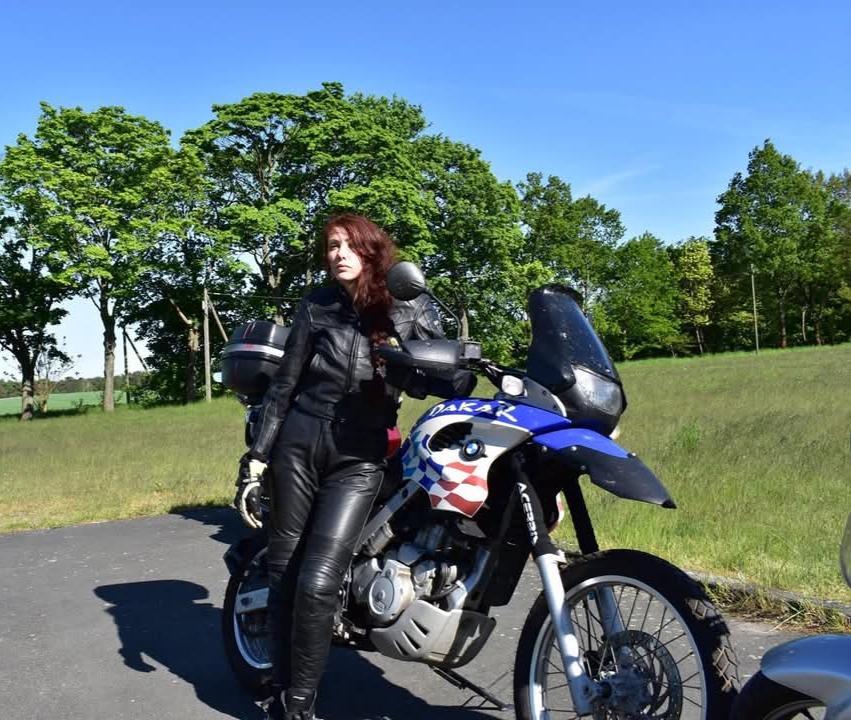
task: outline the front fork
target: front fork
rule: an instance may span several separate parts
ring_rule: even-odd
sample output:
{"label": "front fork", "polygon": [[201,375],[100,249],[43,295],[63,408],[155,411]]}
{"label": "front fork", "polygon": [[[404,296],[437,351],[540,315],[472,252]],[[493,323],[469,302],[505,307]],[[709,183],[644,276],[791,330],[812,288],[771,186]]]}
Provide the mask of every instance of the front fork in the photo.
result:
{"label": "front fork", "polygon": [[[589,715],[595,710],[595,701],[607,695],[607,689],[587,675],[583,666],[579,644],[565,596],[560,569],[565,561],[564,555],[553,543],[547,532],[540,500],[522,466],[522,461],[517,457],[515,470],[518,478],[516,486],[531,542],[532,555],[540,573],[544,592],[575,710],[578,715]],[[602,588],[594,592],[602,627],[607,637],[612,637],[624,630],[612,589]]]}

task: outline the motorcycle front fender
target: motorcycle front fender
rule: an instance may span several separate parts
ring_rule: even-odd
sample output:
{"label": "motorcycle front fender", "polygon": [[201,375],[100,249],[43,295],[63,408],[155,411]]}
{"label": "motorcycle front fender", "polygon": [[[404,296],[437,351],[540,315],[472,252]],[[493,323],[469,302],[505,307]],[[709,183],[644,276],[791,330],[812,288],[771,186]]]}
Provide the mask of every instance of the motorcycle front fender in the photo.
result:
{"label": "motorcycle front fender", "polygon": [[652,471],[633,453],[627,452],[610,439],[598,433],[583,428],[566,428],[536,436],[533,441],[554,452],[561,461],[582,474],[588,474],[594,484],[621,498],[657,504],[667,508],[676,508],[675,504],[664,486]]}
{"label": "motorcycle front fender", "polygon": [[775,682],[821,701],[827,709],[826,718],[833,720],[851,720],[851,635],[821,635],[792,640],[769,650],[762,659],[761,670],[764,675]]}

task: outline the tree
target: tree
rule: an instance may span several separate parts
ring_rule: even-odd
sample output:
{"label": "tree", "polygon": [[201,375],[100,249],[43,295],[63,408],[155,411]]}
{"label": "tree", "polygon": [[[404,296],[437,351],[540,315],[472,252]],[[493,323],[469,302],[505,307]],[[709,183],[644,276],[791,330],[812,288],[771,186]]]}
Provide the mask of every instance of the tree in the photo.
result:
{"label": "tree", "polygon": [[[49,251],[28,241],[28,233],[32,228],[22,216],[15,219],[7,217],[0,221],[0,233],[5,226],[0,247],[0,346],[14,357],[20,369],[20,392],[22,399],[21,420],[32,420],[34,412],[34,395],[36,384],[36,369],[41,358],[50,356],[61,359],[67,359],[57,346],[55,337],[49,330],[50,326],[57,325],[68,312],[58,306],[68,295],[68,288],[56,280],[57,267],[51,260]],[[4,181],[0,174],[0,185]]]}
{"label": "tree", "polygon": [[36,403],[41,415],[47,415],[50,396],[56,389],[59,384],[73,369],[80,356],[72,358],[55,346],[51,346],[40,354],[36,362],[36,376],[35,389]]}
{"label": "tree", "polygon": [[281,306],[291,305],[319,276],[321,258],[317,245],[321,226],[332,211],[353,210],[364,214],[389,230],[403,246],[412,247],[427,243],[426,219],[430,200],[423,194],[414,143],[427,125],[420,110],[401,99],[358,95],[346,96],[340,83],[324,83],[321,89],[303,95],[255,94],[235,104],[214,106],[215,119],[186,134],[184,143],[198,148],[206,163],[212,186],[211,199],[217,228],[229,237],[234,254],[251,257],[258,271],[254,288],[270,298],[269,308],[282,321]]}
{"label": "tree", "polygon": [[[172,159],[171,173],[173,178],[171,192],[163,198],[163,213],[155,228],[157,241],[146,250],[145,264],[148,269],[139,276],[136,305],[128,314],[128,320],[138,324],[140,336],[145,338],[151,357],[148,364],[159,377],[145,380],[152,402],[192,402],[196,399],[199,378],[198,357],[202,347],[201,329],[203,320],[202,301],[205,291],[222,299],[215,302],[219,309],[240,306],[243,316],[255,314],[246,308],[245,293],[240,291],[246,287],[246,265],[232,255],[225,235],[216,229],[209,200],[209,183],[204,174],[204,165],[192,146],[181,148]],[[208,339],[212,350],[220,348],[219,333],[217,329]]]}
{"label": "tree", "polygon": [[801,282],[802,303],[808,309],[813,328],[813,339],[816,344],[822,344],[824,337],[822,330],[825,319],[829,319],[833,329],[834,341],[845,339],[851,334],[851,172],[846,171],[826,177],[821,172],[812,177],[823,204],[816,215],[818,222],[813,223],[802,250],[808,263]]}
{"label": "tree", "polygon": [[43,102],[42,113],[33,139],[20,135],[15,146],[9,148],[1,167],[10,201],[28,217],[37,218],[39,225],[37,235],[40,247],[46,248],[65,266],[58,278],[91,299],[99,313],[104,331],[104,410],[114,410],[114,367],[117,323],[124,319],[135,302],[136,284],[146,269],[146,251],[156,240],[154,225],[161,210],[160,199],[171,184],[168,164],[173,153],[167,131],[158,123],[126,113],[121,107],[104,107],[88,114],[79,108],[54,108]]}
{"label": "tree", "polygon": [[521,205],[521,218],[526,231],[526,256],[543,263],[548,281],[557,281],[569,284],[582,293],[585,311],[601,296],[606,278],[610,273],[614,250],[624,233],[618,211],[608,209],[589,195],[574,201],[569,184],[551,175],[543,185],[541,173],[529,173],[525,182],[517,184]]}
{"label": "tree", "polygon": [[421,140],[427,144],[430,136],[423,133],[428,125],[421,108],[395,96],[389,98],[356,93],[346,97],[340,84],[326,82],[323,94],[309,93],[312,115],[322,120],[312,124],[305,136],[310,140],[301,148],[307,158],[313,158],[308,176],[291,178],[300,184],[309,217],[314,219],[313,236],[317,237],[318,226],[330,212],[351,210],[364,213],[390,232],[402,246],[420,252],[431,244],[427,219],[433,207],[433,199],[422,187],[428,176]]}
{"label": "tree", "polygon": [[806,172],[807,178],[811,185],[807,203],[808,214],[805,232],[801,238],[799,250],[801,262],[797,286],[798,296],[801,309],[801,336],[803,343],[808,341],[807,332],[808,320],[812,323],[814,344],[819,345],[823,344],[821,328],[822,320],[829,307],[837,301],[842,284],[842,273],[840,235],[834,222],[837,218],[836,205],[832,205],[828,182],[821,172],[814,176]]}
{"label": "tree", "polygon": [[552,175],[544,186],[542,173],[528,173],[525,181],[517,184],[521,210],[521,219],[525,232],[525,242],[524,253],[528,259],[536,259],[542,268],[542,278],[547,282],[559,280],[567,283],[570,272],[570,244],[578,234],[578,228],[570,185]]}
{"label": "tree", "polygon": [[608,281],[606,294],[600,303],[602,311],[601,320],[597,327],[608,349],[617,357],[628,359],[665,351],[675,352],[682,344],[676,313],[677,291],[673,264],[662,242],[648,232],[629,241],[616,249],[612,274]]}
{"label": "tree", "polygon": [[717,199],[721,207],[716,214],[716,239],[724,248],[723,253],[731,264],[736,265],[743,280],[754,270],[759,283],[772,292],[776,304],[780,348],[787,348],[787,311],[791,294],[801,278],[802,264],[801,250],[808,232],[808,222],[813,211],[812,183],[791,156],[781,155],[770,141],[766,140],[762,147],[753,148],[749,156],[747,176],[736,173],[725,192]]}
{"label": "tree", "polygon": [[705,348],[705,329],[710,325],[710,313],[712,306],[712,298],[711,291],[714,274],[709,249],[709,242],[707,238],[690,237],[671,250],[671,254],[679,287],[679,311],[684,324],[690,329],[694,336],[698,351],[702,356]]}
{"label": "tree", "polygon": [[304,251],[304,240],[301,236],[301,221],[304,215],[304,206],[300,201],[281,192],[282,178],[300,167],[300,160],[295,157],[294,138],[299,132],[304,113],[300,97],[270,93],[257,93],[235,104],[212,106],[216,117],[198,129],[187,132],[182,141],[183,146],[196,152],[206,165],[212,226],[228,240],[232,254],[252,258],[260,275],[254,287],[270,296],[270,306],[277,307],[281,304],[286,266]]}
{"label": "tree", "polygon": [[462,337],[472,336],[483,342],[484,352],[490,357],[505,361],[515,360],[522,354],[524,333],[522,325],[529,271],[519,258],[523,240],[518,227],[519,206],[516,194],[510,183],[499,183],[477,149],[439,136],[431,136],[418,139],[416,145],[422,194],[431,200],[425,217],[427,232],[425,241],[408,243],[403,246],[406,255],[421,264],[437,294],[448,302],[460,318]]}
{"label": "tree", "polygon": [[609,209],[590,196],[586,196],[574,202],[577,221],[577,235],[572,248],[571,273],[576,287],[582,294],[586,309],[604,294],[606,278],[610,271],[615,251],[624,234],[624,228],[620,220],[620,214],[617,210]]}

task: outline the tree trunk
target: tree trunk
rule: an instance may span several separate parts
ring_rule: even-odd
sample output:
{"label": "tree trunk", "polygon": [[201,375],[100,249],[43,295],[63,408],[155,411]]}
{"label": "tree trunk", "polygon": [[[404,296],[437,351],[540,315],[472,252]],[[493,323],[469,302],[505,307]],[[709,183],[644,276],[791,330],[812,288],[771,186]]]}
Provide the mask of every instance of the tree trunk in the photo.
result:
{"label": "tree trunk", "polygon": [[700,355],[704,355],[704,350],[702,334],[700,328],[697,326],[695,326],[695,331],[696,339]]}
{"label": "tree trunk", "polygon": [[26,367],[22,367],[22,374],[21,389],[22,403],[20,421],[31,421],[34,416],[34,377],[35,371],[34,364]]}
{"label": "tree trunk", "polygon": [[462,340],[469,340],[469,325],[468,316],[465,309],[462,308],[461,312],[460,321],[460,331]]}
{"label": "tree trunk", "polygon": [[801,326],[802,340],[805,345],[807,341],[806,324],[806,314],[807,310],[805,306],[801,310]]}
{"label": "tree trunk", "polygon": [[185,398],[187,403],[191,403],[195,401],[197,394],[195,375],[195,368],[197,360],[197,355],[200,345],[198,323],[196,319],[188,317],[171,297],[167,297],[181,320],[185,325],[187,329],[187,362],[185,370],[184,383]]}
{"label": "tree trunk", "polygon": [[197,322],[193,322],[189,325],[187,339],[187,359],[185,381],[186,403],[193,403],[196,399],[197,395],[196,380],[196,368],[197,356],[200,346],[200,337]]}
{"label": "tree trunk", "polygon": [[590,279],[586,278],[583,283],[582,292],[582,314],[587,316],[588,308],[588,300],[590,293]]}
{"label": "tree trunk", "polygon": [[103,410],[107,412],[113,412],[115,407],[114,398],[114,380],[115,358],[116,339],[115,334],[115,322],[114,317],[102,313],[102,318],[104,325],[104,339],[103,343],[104,349],[104,383]]}
{"label": "tree trunk", "polygon": [[787,349],[787,339],[786,316],[785,304],[784,300],[781,296],[778,301],[779,324],[780,328],[780,349]]}
{"label": "tree trunk", "polygon": [[46,377],[41,378],[34,378],[34,395],[37,402],[38,413],[42,416],[47,416],[48,404],[50,393],[50,379]]}

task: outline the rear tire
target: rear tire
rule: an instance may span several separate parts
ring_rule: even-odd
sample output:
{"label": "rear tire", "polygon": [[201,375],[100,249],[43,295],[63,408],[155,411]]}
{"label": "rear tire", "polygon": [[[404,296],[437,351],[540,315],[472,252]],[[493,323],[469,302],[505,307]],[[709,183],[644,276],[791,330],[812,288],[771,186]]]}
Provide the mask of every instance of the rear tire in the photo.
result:
{"label": "rear tire", "polygon": [[[561,572],[567,606],[572,618],[584,669],[591,678],[612,688],[611,698],[600,703],[591,717],[595,719],[641,717],[650,720],[728,720],[738,685],[736,661],[725,622],[698,583],[667,561],[638,551],[614,550],[581,557]],[[546,600],[541,593],[527,617],[518,646],[514,672],[514,702],[518,720],[567,720],[578,717],[569,691]],[[605,588],[613,591],[624,630],[611,639],[603,636],[596,600],[599,591]],[[626,668],[616,656],[625,653],[632,659]]]}
{"label": "rear tire", "polygon": [[743,687],[734,706],[731,720],[792,720],[798,718],[824,718],[825,704],[816,699],[772,681],[760,671],[750,678]]}
{"label": "rear tire", "polygon": [[265,560],[267,541],[266,532],[261,532],[245,548],[243,565],[231,576],[227,586],[223,605],[222,630],[225,653],[229,663],[239,683],[257,698],[262,699],[270,696],[271,672],[270,650],[271,644],[267,611],[264,609],[249,613],[235,613],[238,596],[241,592],[269,587]]}

